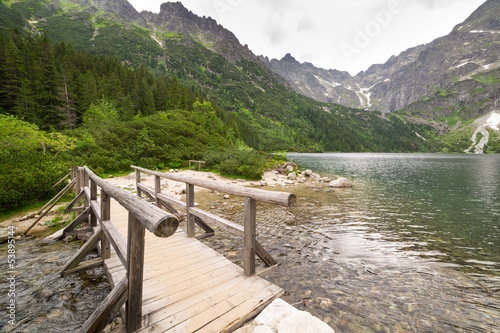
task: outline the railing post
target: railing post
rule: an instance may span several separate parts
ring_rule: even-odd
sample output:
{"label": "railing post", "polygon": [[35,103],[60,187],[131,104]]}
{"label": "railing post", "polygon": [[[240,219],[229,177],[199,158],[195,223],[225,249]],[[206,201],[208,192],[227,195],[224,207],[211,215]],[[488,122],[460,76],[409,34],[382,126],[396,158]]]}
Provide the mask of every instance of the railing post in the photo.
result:
{"label": "railing post", "polygon": [[128,299],[126,307],[126,324],[127,332],[132,332],[141,328],[142,318],[142,304],[144,259],[145,227],[129,213],[128,236],[127,266],[128,282]]}
{"label": "railing post", "polygon": [[[109,221],[110,219],[110,199],[111,199],[108,193],[106,193],[101,187],[101,221]],[[102,259],[106,259],[110,258],[111,252],[110,246],[110,242],[105,233],[104,232],[101,238],[101,257]]]}
{"label": "railing post", "polygon": [[156,175],[154,176],[155,182],[155,200],[156,206],[161,208],[161,202],[159,198],[157,196],[158,193],[161,193],[161,180],[160,176]]}
{"label": "railing post", "polygon": [[[96,201],[97,199],[97,184],[92,180],[90,180],[90,201]],[[91,210],[90,213],[90,226],[92,227],[96,227],[97,225],[97,219],[95,214],[93,210]]]}
{"label": "railing post", "polygon": [[244,271],[245,275],[250,276],[255,275],[255,264],[256,244],[256,200],[245,196],[244,201]]}
{"label": "railing post", "polygon": [[135,172],[136,180],[136,184],[137,196],[140,197],[141,197],[141,193],[142,194],[140,189],[137,185],[141,183],[141,175],[140,171],[136,169]]}
{"label": "railing post", "polygon": [[78,191],[78,172],[78,168],[77,166],[73,166],[70,171],[71,176],[71,180],[75,179],[76,178],[75,184],[73,190],[74,188],[75,195],[80,194],[76,191]]}
{"label": "railing post", "polygon": [[194,220],[195,216],[190,213],[190,207],[194,207],[194,185],[187,183],[186,184],[186,212],[187,232],[187,236],[190,237],[194,237],[195,235],[195,224]]}

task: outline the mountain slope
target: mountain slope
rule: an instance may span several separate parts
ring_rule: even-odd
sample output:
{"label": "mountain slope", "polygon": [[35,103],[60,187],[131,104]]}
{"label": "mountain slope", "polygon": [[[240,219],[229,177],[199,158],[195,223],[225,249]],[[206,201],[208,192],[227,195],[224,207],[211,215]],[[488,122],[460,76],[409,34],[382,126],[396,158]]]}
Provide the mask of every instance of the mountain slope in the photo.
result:
{"label": "mountain slope", "polygon": [[178,3],[164,3],[157,14],[146,12],[139,13],[125,0],[88,1],[80,0],[64,1],[50,0],[26,1],[12,1],[10,7],[2,7],[3,12],[15,13],[30,23],[20,28],[45,30],[53,42],[70,42],[76,48],[98,55],[113,55],[137,68],[143,64],[153,73],[175,75],[185,84],[198,88],[207,94],[220,106],[230,111],[232,116],[218,114],[227,125],[237,130],[239,135],[250,146],[263,150],[324,151],[412,151],[434,149],[432,145],[418,137],[415,132],[425,132],[431,127],[405,123],[397,117],[383,117],[380,113],[372,114],[361,110],[320,103],[295,93],[282,77],[274,73],[245,46],[241,45],[235,36],[212,19],[197,16]]}
{"label": "mountain slope", "polygon": [[[289,56],[279,60],[267,61],[269,67],[287,79],[296,91],[320,101],[329,102],[387,112],[399,110],[412,103],[431,96],[436,90],[446,90],[458,81],[464,80],[476,74],[500,68],[500,19],[500,0],[489,0],[481,6],[464,22],[456,26],[449,35],[439,38],[428,44],[409,49],[396,56],[391,57],[385,64],[374,65],[353,77],[347,74],[332,76],[332,73],[341,73],[337,71],[318,69],[307,63],[290,65]],[[355,93],[359,99],[352,98]]]}

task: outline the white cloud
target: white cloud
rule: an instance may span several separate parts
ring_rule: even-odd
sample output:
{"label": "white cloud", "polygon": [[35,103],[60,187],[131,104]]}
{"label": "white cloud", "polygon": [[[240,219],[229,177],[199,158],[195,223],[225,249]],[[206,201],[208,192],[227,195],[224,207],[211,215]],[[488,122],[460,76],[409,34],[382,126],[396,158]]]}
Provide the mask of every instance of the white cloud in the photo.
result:
{"label": "white cloud", "polygon": [[[422,44],[449,33],[453,27],[467,18],[484,0],[369,0],[311,0],[307,1],[293,0],[219,0],[212,1],[192,0],[180,0],[188,9],[201,16],[210,16],[235,34],[242,44],[248,44],[251,50],[258,55],[262,54],[274,58],[280,58],[290,52],[297,60],[310,62],[319,67],[349,71],[353,75],[375,63],[383,63],[392,55],[397,55],[408,48]],[[146,9],[155,12],[159,11],[162,0],[130,0],[138,11]],[[347,58],[345,48],[350,46],[353,52]]]}

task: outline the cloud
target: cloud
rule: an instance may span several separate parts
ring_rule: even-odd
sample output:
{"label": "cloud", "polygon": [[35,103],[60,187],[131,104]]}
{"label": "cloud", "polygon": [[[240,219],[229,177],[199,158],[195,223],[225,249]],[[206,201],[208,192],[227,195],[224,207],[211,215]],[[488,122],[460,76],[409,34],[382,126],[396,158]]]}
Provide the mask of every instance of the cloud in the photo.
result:
{"label": "cloud", "polygon": [[302,18],[297,24],[297,27],[296,32],[299,33],[311,33],[316,31],[317,30],[317,26],[314,20],[308,15],[303,17]]}

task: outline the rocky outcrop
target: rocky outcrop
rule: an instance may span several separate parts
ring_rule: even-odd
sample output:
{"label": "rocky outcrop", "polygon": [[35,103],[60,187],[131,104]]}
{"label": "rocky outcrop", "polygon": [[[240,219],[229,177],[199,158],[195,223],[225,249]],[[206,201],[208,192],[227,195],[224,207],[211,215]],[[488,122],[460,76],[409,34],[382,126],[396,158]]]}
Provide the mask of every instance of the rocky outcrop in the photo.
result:
{"label": "rocky outcrop", "polygon": [[280,60],[260,58],[271,69],[285,78],[296,91],[319,101],[339,104],[347,106],[389,112],[403,109],[412,103],[434,97],[436,92],[448,90],[455,82],[469,79],[472,75],[500,68],[500,48],[500,2],[496,0],[488,0],[481,6],[464,22],[458,25],[449,35],[439,38],[428,44],[417,46],[390,58],[386,63],[374,65],[353,77],[345,72],[317,68],[308,63],[299,63],[289,54]]}

